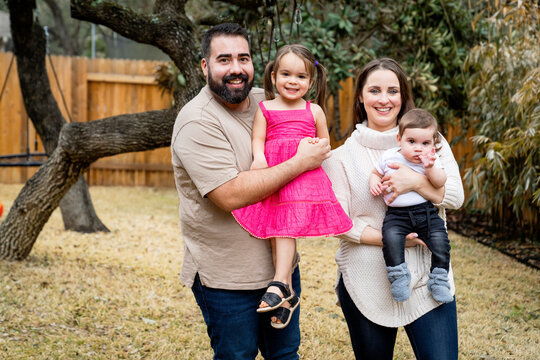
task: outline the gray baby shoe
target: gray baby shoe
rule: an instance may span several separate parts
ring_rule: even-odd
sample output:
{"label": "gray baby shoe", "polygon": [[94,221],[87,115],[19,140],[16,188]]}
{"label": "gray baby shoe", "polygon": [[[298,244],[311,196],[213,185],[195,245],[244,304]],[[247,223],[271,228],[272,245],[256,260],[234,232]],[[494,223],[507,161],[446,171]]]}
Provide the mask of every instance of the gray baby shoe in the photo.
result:
{"label": "gray baby shoe", "polygon": [[445,269],[441,268],[434,268],[432,272],[429,275],[429,279],[427,283],[428,289],[432,295],[435,300],[441,303],[448,303],[453,301],[453,297],[450,291],[450,286],[448,277],[448,273]]}
{"label": "gray baby shoe", "polygon": [[411,292],[409,286],[411,278],[411,275],[406,262],[405,262],[396,266],[387,266],[387,277],[391,284],[391,287],[390,287],[393,298],[397,301],[402,302],[406,301],[409,297]]}

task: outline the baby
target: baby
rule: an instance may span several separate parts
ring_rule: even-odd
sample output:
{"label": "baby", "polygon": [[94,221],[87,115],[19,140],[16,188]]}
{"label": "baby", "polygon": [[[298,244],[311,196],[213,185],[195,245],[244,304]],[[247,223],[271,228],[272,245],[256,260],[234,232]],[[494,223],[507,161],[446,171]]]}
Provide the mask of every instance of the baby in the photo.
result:
{"label": "baby", "polygon": [[387,150],[381,157],[377,165],[371,174],[369,182],[371,195],[377,196],[384,193],[384,199],[388,207],[382,229],[383,253],[387,269],[387,276],[391,284],[391,293],[396,301],[406,301],[410,295],[410,290],[409,286],[411,277],[404,255],[406,235],[415,231],[432,252],[430,274],[427,286],[434,299],[442,303],[447,303],[453,301],[448,280],[448,273],[450,261],[450,246],[444,220],[438,216],[438,209],[418,193],[413,191],[401,194],[390,203],[388,201],[392,196],[392,190],[383,186],[381,180],[385,174],[395,171],[387,164],[398,163],[405,164],[415,171],[425,175],[434,187],[439,188],[445,185],[447,176],[440,164],[436,151],[436,146],[440,141],[436,119],[428,112],[421,109],[413,109],[406,113],[399,122],[399,131],[397,137],[399,147]]}

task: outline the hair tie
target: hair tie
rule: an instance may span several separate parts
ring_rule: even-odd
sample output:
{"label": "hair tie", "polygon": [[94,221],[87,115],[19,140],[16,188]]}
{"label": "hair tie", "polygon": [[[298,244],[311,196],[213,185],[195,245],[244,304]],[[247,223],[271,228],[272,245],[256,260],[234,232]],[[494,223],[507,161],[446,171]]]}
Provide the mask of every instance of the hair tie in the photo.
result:
{"label": "hair tie", "polygon": [[315,61],[315,65],[316,67],[320,64],[319,63],[316,59]]}

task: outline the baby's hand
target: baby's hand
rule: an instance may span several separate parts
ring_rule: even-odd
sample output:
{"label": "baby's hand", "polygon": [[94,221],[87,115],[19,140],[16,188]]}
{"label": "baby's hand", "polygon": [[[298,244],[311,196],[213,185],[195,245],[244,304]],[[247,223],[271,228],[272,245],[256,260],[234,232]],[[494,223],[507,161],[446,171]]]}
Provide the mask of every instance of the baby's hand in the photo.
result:
{"label": "baby's hand", "polygon": [[319,142],[320,138],[316,137],[312,138],[310,138],[308,139],[308,143],[313,144],[315,144]]}
{"label": "baby's hand", "polygon": [[382,183],[378,182],[370,187],[370,192],[373,196],[377,196],[381,194],[382,193],[384,189]]}
{"label": "baby's hand", "polygon": [[428,150],[421,154],[419,157],[422,162],[424,166],[424,168],[429,168],[433,167],[435,160],[436,160],[435,149],[436,148],[432,147],[431,150]]}
{"label": "baby's hand", "polygon": [[259,169],[263,169],[269,167],[265,158],[261,158],[263,159],[254,159],[254,160],[251,165],[250,169],[252,170]]}

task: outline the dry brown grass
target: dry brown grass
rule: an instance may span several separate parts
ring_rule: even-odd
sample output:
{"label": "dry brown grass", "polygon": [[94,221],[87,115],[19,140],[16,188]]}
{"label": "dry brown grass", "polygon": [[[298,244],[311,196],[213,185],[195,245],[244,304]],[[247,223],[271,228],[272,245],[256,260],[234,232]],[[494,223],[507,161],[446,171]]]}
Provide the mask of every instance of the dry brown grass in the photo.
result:
{"label": "dry brown grass", "polygon": [[[59,211],[55,212],[40,236],[29,258],[21,262],[0,261],[0,359],[211,359],[212,355],[203,320],[190,290],[182,286],[178,279],[183,249],[181,236],[178,226],[177,198],[174,189],[98,187],[90,189],[97,212],[110,229],[112,233],[83,235],[64,231]],[[451,234],[453,245],[453,263],[458,291],[457,298],[461,359],[537,359],[540,353],[539,290],[539,272],[466,238]],[[301,359],[353,359],[345,321],[339,308],[334,305],[335,297],[333,290],[336,268],[333,258],[338,243],[331,239],[299,240],[299,250],[303,256],[301,266],[303,281],[301,322],[302,336]],[[0,199],[8,211],[21,185],[0,185]],[[400,329],[395,355],[397,359],[413,359],[405,333]]]}

